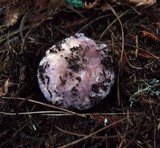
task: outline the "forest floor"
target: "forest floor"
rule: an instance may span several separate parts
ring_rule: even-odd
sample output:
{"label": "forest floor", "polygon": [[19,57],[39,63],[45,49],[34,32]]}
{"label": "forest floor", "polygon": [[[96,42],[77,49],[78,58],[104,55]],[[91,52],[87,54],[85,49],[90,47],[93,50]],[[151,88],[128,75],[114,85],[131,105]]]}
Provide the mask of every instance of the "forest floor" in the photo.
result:
{"label": "forest floor", "polygon": [[[0,97],[0,147],[11,147],[18,148],[22,147],[26,148],[33,147],[37,148],[42,147],[59,147],[63,148],[68,147],[79,148],[120,147],[148,148],[155,147],[160,147],[160,51],[160,4],[156,3],[148,7],[141,6],[137,7],[132,5],[117,2],[109,3],[103,2],[93,6],[89,5],[80,8],[72,7],[62,1],[34,0],[23,1],[19,0],[12,0],[8,2],[5,0],[0,0]],[[39,62],[47,49],[59,41],[78,32],[82,33],[98,42],[106,43],[113,56],[114,65],[116,73],[116,81],[110,93],[101,103],[86,111],[68,110],[56,107],[45,100],[38,86],[37,77],[37,69]]]}

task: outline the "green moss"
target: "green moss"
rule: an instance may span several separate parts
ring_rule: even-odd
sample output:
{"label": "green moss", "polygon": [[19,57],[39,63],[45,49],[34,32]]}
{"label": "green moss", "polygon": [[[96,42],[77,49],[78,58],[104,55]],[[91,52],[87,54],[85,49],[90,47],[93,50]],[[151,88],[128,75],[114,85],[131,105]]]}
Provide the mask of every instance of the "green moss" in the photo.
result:
{"label": "green moss", "polygon": [[84,6],[84,2],[83,4],[82,0],[67,0],[68,4],[74,7],[79,8]]}

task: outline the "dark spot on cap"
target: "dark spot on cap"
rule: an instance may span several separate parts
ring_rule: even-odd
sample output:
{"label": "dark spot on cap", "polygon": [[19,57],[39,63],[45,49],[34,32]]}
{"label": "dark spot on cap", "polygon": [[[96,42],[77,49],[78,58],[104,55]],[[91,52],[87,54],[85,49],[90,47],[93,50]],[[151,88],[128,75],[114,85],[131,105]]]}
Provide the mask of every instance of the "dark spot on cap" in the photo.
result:
{"label": "dark spot on cap", "polygon": [[68,62],[68,68],[74,70],[72,71],[76,71],[76,72],[80,70],[81,68],[81,67],[77,61],[76,59],[72,58],[73,59],[69,59]]}
{"label": "dark spot on cap", "polygon": [[64,57],[65,58],[68,62],[68,57]]}
{"label": "dark spot on cap", "polygon": [[108,85],[102,85],[102,89],[103,91],[107,91],[108,89]]}
{"label": "dark spot on cap", "polygon": [[74,46],[73,47],[69,49],[73,52],[74,52],[80,49],[80,47]]}
{"label": "dark spot on cap", "polygon": [[62,86],[63,85],[67,84],[66,83],[66,80],[64,78],[63,80],[61,76],[59,77],[61,81]]}
{"label": "dark spot on cap", "polygon": [[70,72],[69,73],[69,74],[72,78],[73,74]]}
{"label": "dark spot on cap", "polygon": [[92,87],[92,91],[96,93],[100,92],[99,91],[99,86],[97,84],[93,84]]}
{"label": "dark spot on cap", "polygon": [[77,55],[73,57],[78,61],[80,61],[80,57]]}
{"label": "dark spot on cap", "polygon": [[56,101],[55,105],[59,106],[63,106],[63,100],[60,100]]}
{"label": "dark spot on cap", "polygon": [[68,74],[69,73],[65,73],[64,75],[67,79]]}
{"label": "dark spot on cap", "polygon": [[45,77],[47,80],[47,88],[48,90],[48,86],[50,81],[50,77],[47,75],[45,75]]}
{"label": "dark spot on cap", "polygon": [[45,84],[45,79],[44,75],[46,66],[47,64],[45,66],[43,65],[45,64],[41,65],[38,67],[39,77],[43,84]]}
{"label": "dark spot on cap", "polygon": [[43,84],[45,84],[45,79],[42,73],[39,73],[39,77]]}
{"label": "dark spot on cap", "polygon": [[50,94],[50,98],[52,98],[52,94],[50,90],[48,90],[49,94]]}
{"label": "dark spot on cap", "polygon": [[63,50],[61,48],[61,43],[57,43],[59,44],[56,44],[56,47],[58,50],[59,51]]}
{"label": "dark spot on cap", "polygon": [[56,54],[58,52],[54,49],[50,49],[50,53],[52,53]]}
{"label": "dark spot on cap", "polygon": [[81,81],[81,77],[76,77],[76,78],[80,83]]}
{"label": "dark spot on cap", "polygon": [[57,94],[59,93],[55,90],[53,91]]}
{"label": "dark spot on cap", "polygon": [[105,79],[105,82],[111,83],[111,76],[107,76],[109,77]]}
{"label": "dark spot on cap", "polygon": [[77,90],[74,86],[71,90],[72,95],[77,96],[78,88]]}

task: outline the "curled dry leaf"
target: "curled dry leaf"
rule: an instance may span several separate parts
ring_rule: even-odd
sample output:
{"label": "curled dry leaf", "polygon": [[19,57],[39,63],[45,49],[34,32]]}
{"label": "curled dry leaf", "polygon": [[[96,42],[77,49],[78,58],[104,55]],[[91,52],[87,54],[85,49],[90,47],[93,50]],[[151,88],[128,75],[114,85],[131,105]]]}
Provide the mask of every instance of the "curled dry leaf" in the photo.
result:
{"label": "curled dry leaf", "polygon": [[95,0],[91,3],[87,3],[85,0],[84,5],[86,9],[90,9],[94,7],[99,4],[100,0]]}
{"label": "curled dry leaf", "polygon": [[150,6],[154,4],[155,2],[156,4],[156,0],[128,0],[129,3],[132,3],[136,5],[137,6]]}
{"label": "curled dry leaf", "polygon": [[101,7],[101,10],[104,12],[110,10],[110,6],[109,8],[108,3],[104,3]]}
{"label": "curled dry leaf", "polygon": [[147,37],[157,42],[160,42],[160,37],[152,32],[146,31],[148,30],[145,30],[141,31],[141,32],[144,37]]}
{"label": "curled dry leaf", "polygon": [[[123,4],[123,3],[136,6],[136,7],[141,6],[146,6],[144,7],[149,6],[150,6],[156,3],[156,0],[112,0],[111,2],[113,6],[113,3],[116,3]],[[106,11],[111,9],[108,8],[107,2],[105,3],[101,6],[102,11]]]}
{"label": "curled dry leaf", "polygon": [[6,95],[8,92],[9,79],[7,79],[3,85],[0,85],[0,96]]}
{"label": "curled dry leaf", "polygon": [[160,129],[160,121],[159,119],[158,127],[157,128],[159,132]]}
{"label": "curled dry leaf", "polygon": [[[49,17],[58,7],[58,6],[66,4],[61,0],[26,0],[28,1],[20,0],[9,0],[11,1],[4,0],[2,1],[0,0],[0,4],[4,5],[6,9],[5,9],[3,13],[4,13],[5,17],[4,18],[4,22],[7,27],[12,26],[16,24],[18,19],[22,16],[29,11],[30,11],[30,14],[26,21],[35,26],[38,25]],[[35,24],[36,22],[36,25]]]}
{"label": "curled dry leaf", "polygon": [[17,21],[20,15],[19,11],[14,9],[15,10],[8,10],[5,15],[5,18],[4,18],[6,26],[8,27],[13,25],[16,24]]}

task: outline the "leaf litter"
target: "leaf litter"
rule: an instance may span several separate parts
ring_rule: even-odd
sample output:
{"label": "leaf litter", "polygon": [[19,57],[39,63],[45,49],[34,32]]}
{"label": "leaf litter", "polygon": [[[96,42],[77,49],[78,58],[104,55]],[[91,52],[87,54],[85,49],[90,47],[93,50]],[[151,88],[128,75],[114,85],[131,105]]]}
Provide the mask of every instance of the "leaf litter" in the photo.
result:
{"label": "leaf litter", "polygon": [[[109,1],[99,0],[90,0],[82,1],[81,7],[74,7],[68,4],[67,1],[57,1],[38,0],[30,1],[12,0],[8,2],[7,0],[0,0],[0,58],[0,134],[0,147],[31,147],[77,147],[75,148],[89,147],[159,147],[160,131],[160,69],[160,29],[159,25],[160,19],[160,4],[154,0],[132,1],[134,0],[126,1],[114,0]],[[113,60],[115,64],[116,74],[116,83],[111,92],[104,101],[93,108],[85,111],[71,110],[63,109],[48,103],[44,98],[39,89],[36,76],[39,62],[46,50],[57,42],[78,32],[82,32],[94,39],[99,43],[104,42],[108,45],[108,49],[112,52]]]}

